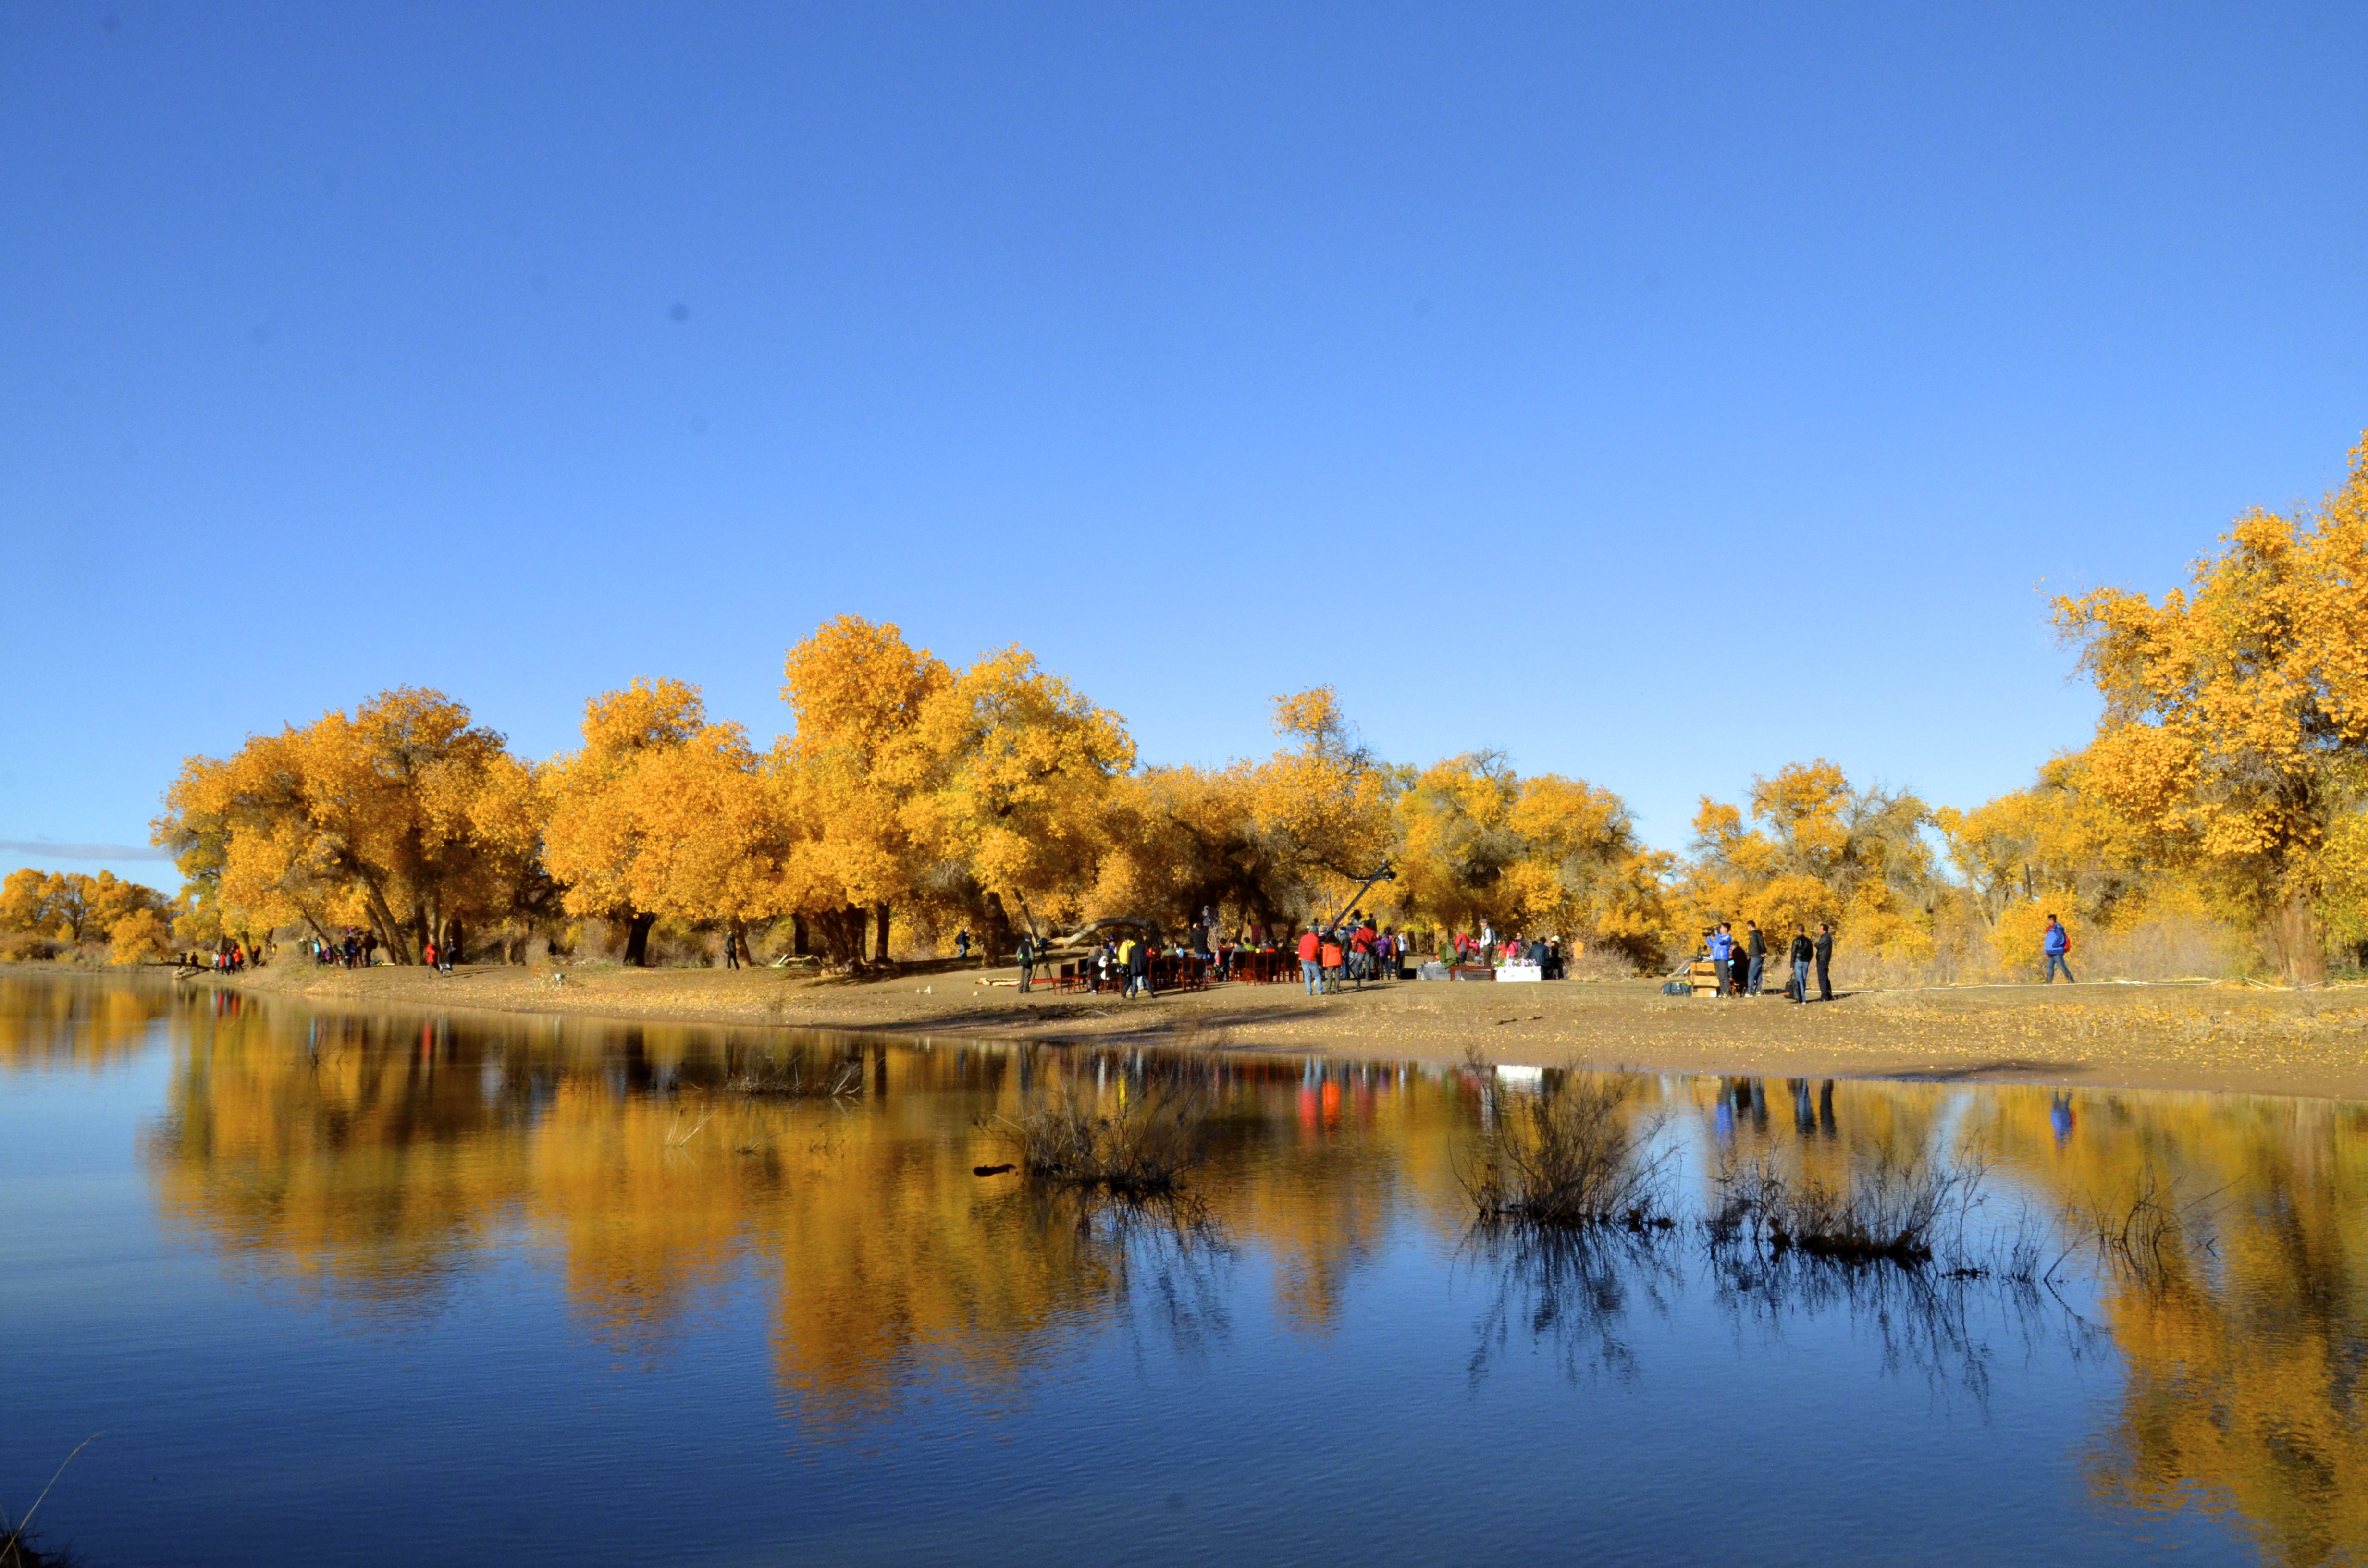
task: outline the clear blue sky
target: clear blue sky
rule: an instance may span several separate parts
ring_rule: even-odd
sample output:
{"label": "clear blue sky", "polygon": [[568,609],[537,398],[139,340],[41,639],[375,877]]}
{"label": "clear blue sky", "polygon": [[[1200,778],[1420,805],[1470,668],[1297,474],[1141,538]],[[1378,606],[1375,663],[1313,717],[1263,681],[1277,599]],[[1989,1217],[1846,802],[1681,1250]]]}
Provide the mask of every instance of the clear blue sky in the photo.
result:
{"label": "clear blue sky", "polygon": [[2033,585],[2167,587],[2241,507],[2317,496],[2368,421],[2368,13],[2361,6],[1342,6],[21,4],[0,16],[0,859],[171,876],[105,848],[140,843],[176,761],[404,682],[444,687],[534,756],[566,746],[585,696],[647,673],[701,682],[715,711],[776,733],[781,651],[835,612],[884,619],[955,661],[1015,640],[1126,716],[1150,761],[1262,752],[1269,695],[1328,680],[1383,753],[1416,762],[1486,744],[1620,790],[1654,842],[1682,846],[1696,799],[1813,756],[1951,803],[2009,790],[2093,722]]}

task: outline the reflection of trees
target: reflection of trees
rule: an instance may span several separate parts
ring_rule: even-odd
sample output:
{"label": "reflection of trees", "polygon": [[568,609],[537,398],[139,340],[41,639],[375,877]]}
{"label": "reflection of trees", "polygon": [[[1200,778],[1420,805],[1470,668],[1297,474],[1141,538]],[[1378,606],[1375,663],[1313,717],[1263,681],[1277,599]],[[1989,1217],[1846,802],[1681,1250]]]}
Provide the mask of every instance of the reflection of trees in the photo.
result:
{"label": "reflection of trees", "polygon": [[635,1356],[661,1355],[719,1288],[754,1274],[772,1281],[775,1369],[808,1422],[861,1422],[893,1410],[907,1390],[953,1375],[989,1398],[1090,1332],[1141,1335],[1186,1350],[1224,1341],[1226,1241],[1207,1213],[1278,1260],[1291,1321],[1319,1328],[1335,1319],[1345,1279],[1390,1220],[1406,1170],[1438,1166],[1463,1115],[1453,1090],[1385,1074],[1338,1074],[1332,1119],[1299,1120],[1296,1062],[1204,1063],[1222,1110],[1198,1212],[1113,1208],[971,1173],[1006,1152],[978,1123],[1042,1093],[1128,1096],[1157,1067],[1140,1057],[1047,1049],[862,1048],[859,1091],[837,1096],[786,1092],[839,1079],[845,1041],[791,1046],[686,1029],[577,1030],[542,1022],[484,1019],[464,1028],[250,1009],[241,1019],[192,1028],[176,1062],[165,1116],[147,1140],[152,1176],[165,1210],[256,1274],[380,1313],[427,1311],[492,1243],[520,1242],[552,1250],[574,1314],[599,1342]]}
{"label": "reflection of trees", "polygon": [[1476,1226],[1467,1240],[1466,1258],[1489,1283],[1466,1371],[1475,1389],[1495,1359],[1507,1354],[1514,1327],[1523,1327],[1532,1342],[1549,1349],[1565,1376],[1575,1381],[1589,1371],[1626,1377],[1634,1371],[1634,1356],[1625,1335],[1632,1301],[1641,1300],[1648,1311],[1666,1318],[1683,1278],[1679,1263],[1682,1243],[1665,1232],[1520,1225]]}
{"label": "reflection of trees", "polygon": [[2087,1469],[2098,1496],[2148,1511],[2231,1506],[2271,1556],[2283,1562],[2315,1563],[2368,1555],[2368,1108],[2317,1101],[2005,1091],[1985,1101],[1982,1131],[2000,1164],[2094,1229],[2094,1217],[2120,1215],[2152,1186],[2167,1190],[2174,1225],[2156,1268],[2107,1268],[2100,1311],[2127,1369],[2118,1423],[2094,1443]]}
{"label": "reflection of trees", "polygon": [[[1156,1069],[1122,1051],[861,1045],[860,1088],[839,1098],[727,1093],[734,1082],[788,1087],[830,1082],[848,1045],[654,1027],[625,1030],[493,1018],[459,1028],[248,1007],[219,1016],[168,991],[0,980],[25,986],[0,1062],[128,1049],[165,1021],[178,1032],[167,1110],[146,1146],[159,1206],[253,1275],[380,1312],[426,1311],[496,1241],[549,1248],[576,1318],[598,1341],[633,1355],[663,1354],[726,1281],[763,1280],[771,1301],[774,1367],[807,1421],[863,1422],[895,1408],[909,1390],[951,1378],[995,1400],[1094,1334],[1188,1348],[1224,1343],[1229,1246],[1270,1257],[1283,1321],[1318,1334],[1340,1322],[1357,1270],[1408,1217],[1452,1238],[1470,1217],[1453,1163],[1490,1090],[1473,1076],[1253,1058],[1202,1064],[1221,1115],[1195,1187],[1228,1243],[970,1172],[1007,1154],[975,1122],[1058,1090],[1120,1097]],[[2305,1102],[1842,1083],[1832,1090],[1765,1079],[1738,1106],[1735,1083],[1668,1081],[1645,1092],[1697,1102],[1707,1185],[1723,1155],[1771,1159],[1789,1178],[1844,1182],[1854,1160],[1927,1150],[1960,1132],[1987,1152],[2007,1225],[2017,1187],[2043,1215],[2125,1203],[2149,1171],[2177,1190],[2182,1233],[2158,1282],[2107,1274],[2095,1314],[2129,1369],[2117,1418],[2089,1461],[2097,1495],[2147,1509],[2215,1502],[2240,1514],[2282,1561],[2310,1562],[2367,1549],[2368,1109]],[[1975,1390],[2020,1334],[2041,1332],[2002,1285],[1763,1258],[1713,1270],[1704,1282],[1737,1329],[1782,1335],[1806,1315],[1849,1313],[1898,1370]],[[1505,1239],[1465,1255],[1485,1279],[1476,1377],[1525,1333],[1551,1345],[1565,1373],[1622,1369],[1629,1334],[1673,1286],[1660,1264]]]}
{"label": "reflection of trees", "polygon": [[1795,1327],[1824,1316],[1842,1314],[1878,1347],[1884,1374],[1919,1377],[1936,1387],[1954,1385],[1987,1407],[1993,1367],[2003,1346],[2030,1355],[2044,1341],[2054,1341],[2077,1359],[2095,1347],[2092,1329],[2037,1283],[1980,1271],[1928,1266],[1908,1267],[1884,1261],[1861,1265],[1785,1250],[1728,1244],[1713,1246],[1709,1262],[1715,1303],[1738,1334],[1754,1333],[1773,1343]]}
{"label": "reflection of trees", "polygon": [[0,1069],[74,1063],[97,1071],[152,1042],[157,1020],[182,1013],[192,1002],[165,980],[129,983],[118,977],[21,972],[27,965],[0,967]]}

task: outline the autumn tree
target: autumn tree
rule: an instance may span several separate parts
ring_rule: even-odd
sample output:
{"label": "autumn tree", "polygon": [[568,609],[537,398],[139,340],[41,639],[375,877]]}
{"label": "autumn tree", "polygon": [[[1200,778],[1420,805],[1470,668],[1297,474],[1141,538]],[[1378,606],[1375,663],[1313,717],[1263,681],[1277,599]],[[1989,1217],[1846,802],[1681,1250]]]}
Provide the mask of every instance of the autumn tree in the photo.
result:
{"label": "autumn tree", "polygon": [[2036,782],[1969,810],[1938,807],[1931,817],[1963,881],[1963,905],[1975,915],[2002,972],[2026,971],[2041,964],[2045,917],[2055,913],[2077,939],[2084,928],[2124,928],[2160,906],[2167,892],[2161,875],[2144,869],[2127,826],[2096,791],[2086,754],[2058,756],[2040,769]]}
{"label": "autumn tree", "polygon": [[892,908],[920,888],[928,868],[928,846],[942,824],[935,796],[943,764],[924,730],[924,714],[932,699],[954,687],[954,673],[928,651],[910,648],[896,627],[849,615],[831,619],[785,654],[783,697],[793,713],[795,730],[775,748],[771,769],[778,804],[791,830],[783,869],[781,903],[813,923],[834,957],[847,962],[863,958],[866,917],[876,926],[875,959],[889,958]]}
{"label": "autumn tree", "polygon": [[2291,983],[2316,983],[2326,976],[2325,930],[2352,915],[2328,907],[2329,892],[2344,892],[2346,858],[2368,781],[2368,437],[2362,437],[2344,483],[2316,506],[2284,516],[2256,508],[2237,519],[2220,553],[2195,562],[2188,586],[2160,598],[2112,588],[2055,600],[2057,627],[2082,648],[2081,662],[2105,702],[2089,758],[2096,790],[2130,824],[2149,860],[2195,874],[2222,907],[2256,928]]}
{"label": "autumn tree", "polygon": [[680,756],[707,736],[698,749],[708,761],[736,762],[747,747],[736,726],[712,736],[699,688],[680,680],[636,678],[629,687],[587,699],[580,724],[581,746],[547,763],[541,783],[548,812],[542,828],[544,859],[551,874],[563,887],[562,904],[568,914],[612,920],[626,928],[625,963],[646,964],[650,931],[662,911],[653,891],[666,886],[676,846],[661,835],[654,838],[656,815],[679,824],[661,785],[689,771]]}
{"label": "autumn tree", "polygon": [[427,939],[458,947],[470,928],[507,913],[527,873],[533,846],[500,824],[521,793],[523,766],[507,753],[501,735],[471,723],[468,709],[438,691],[401,687],[368,699],[350,715],[335,710],[310,725],[255,738],[228,758],[189,757],[165,798],[166,812],[154,824],[154,840],[173,849],[197,904],[230,929],[268,930],[299,922],[326,940],[334,925],[368,926],[398,962],[415,962]]}
{"label": "autumn tree", "polygon": [[1896,958],[1922,959],[1931,952],[1930,915],[1941,893],[1930,849],[1921,834],[1930,811],[1913,793],[1851,786],[1839,767],[1822,759],[1753,779],[1749,826],[1738,807],[1704,798],[1694,820],[1694,853],[1678,893],[1689,926],[1695,931],[1721,921],[1757,921],[1764,930],[1789,935],[1795,925],[1830,923],[1860,947]]}
{"label": "autumn tree", "polygon": [[1096,705],[1039,665],[1031,653],[1012,646],[982,658],[923,700],[916,741],[929,784],[906,822],[923,856],[974,882],[985,901],[988,950],[1006,951],[1014,903],[1024,911],[1069,904],[1092,883],[1108,844],[1107,807],[1113,782],[1134,766],[1134,745],[1120,716]]}
{"label": "autumn tree", "polygon": [[1423,770],[1398,798],[1399,881],[1390,892],[1401,911],[1447,928],[1475,929],[1485,922],[1501,930],[1554,932],[1576,943],[1600,942],[1645,965],[1657,962],[1668,934],[1659,885],[1671,857],[1642,848],[1624,803],[1612,792],[1554,774],[1521,778],[1500,752],[1483,751],[1447,759]]}
{"label": "autumn tree", "polygon": [[1253,823],[1278,873],[1294,887],[1275,890],[1286,899],[1296,893],[1312,918],[1331,914],[1322,906],[1375,871],[1395,846],[1392,809],[1400,782],[1395,772],[1359,740],[1332,687],[1325,686],[1272,699],[1272,725],[1281,744],[1252,775]]}
{"label": "autumn tree", "polygon": [[157,916],[166,906],[166,900],[156,891],[103,870],[96,874],[44,872],[28,867],[10,873],[0,883],[0,934],[39,937],[71,947],[108,940],[120,922],[139,915]]}
{"label": "autumn tree", "polygon": [[1298,906],[1302,880],[1271,836],[1260,831],[1257,809],[1257,770],[1253,764],[1237,763],[1228,767],[1162,766],[1145,767],[1113,781],[1104,816],[1104,848],[1082,913],[1097,916],[1132,915],[1184,926],[1208,908],[1238,929],[1272,926]]}

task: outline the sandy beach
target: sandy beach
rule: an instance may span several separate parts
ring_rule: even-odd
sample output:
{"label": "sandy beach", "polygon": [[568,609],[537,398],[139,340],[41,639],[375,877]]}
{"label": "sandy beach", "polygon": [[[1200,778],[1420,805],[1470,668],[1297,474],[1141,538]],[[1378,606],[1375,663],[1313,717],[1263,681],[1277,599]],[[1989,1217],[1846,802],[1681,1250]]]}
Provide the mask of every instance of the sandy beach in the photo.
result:
{"label": "sandy beach", "polygon": [[1497,1062],[1820,1077],[1896,1077],[2368,1098],[2368,989],[2284,991],[2226,985],[1999,986],[1866,992],[1800,1007],[1778,996],[1724,999],[1664,998],[1656,981],[1515,984],[1398,982],[1312,998],[1296,984],[1231,984],[1149,999],[1017,990],[1016,971],[937,965],[880,980],[820,979],[799,971],[465,966],[448,977],[413,967],[351,971],[284,962],[217,983],[338,1006],[487,1010],[643,1021],[1212,1048],[1295,1054],[1457,1061],[1474,1051]]}

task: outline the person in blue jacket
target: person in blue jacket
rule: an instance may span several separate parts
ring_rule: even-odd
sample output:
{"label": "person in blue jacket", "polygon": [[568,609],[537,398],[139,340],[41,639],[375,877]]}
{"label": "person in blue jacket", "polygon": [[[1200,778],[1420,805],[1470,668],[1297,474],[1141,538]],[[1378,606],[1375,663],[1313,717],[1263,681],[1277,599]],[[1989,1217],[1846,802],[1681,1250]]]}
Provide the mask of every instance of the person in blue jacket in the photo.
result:
{"label": "person in blue jacket", "polygon": [[1735,944],[1731,933],[1731,924],[1722,922],[1712,933],[1708,940],[1709,955],[1714,968],[1718,994],[1723,998],[1728,993]]}
{"label": "person in blue jacket", "polygon": [[2047,924],[2043,941],[2047,965],[2044,983],[2053,983],[2055,973],[2060,970],[2066,983],[2076,983],[2066,959],[2070,943],[2068,934],[2059,922],[2055,914],[2047,915]]}

